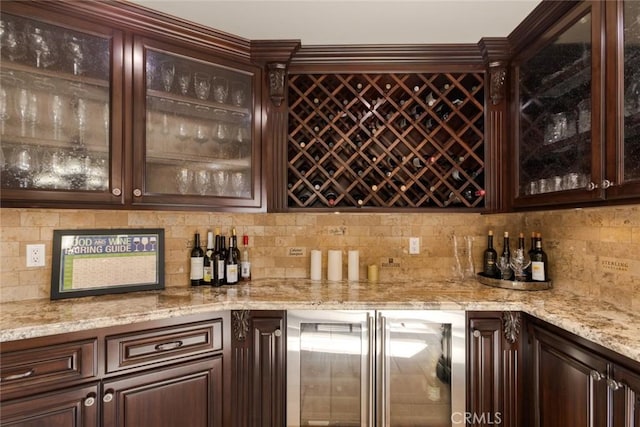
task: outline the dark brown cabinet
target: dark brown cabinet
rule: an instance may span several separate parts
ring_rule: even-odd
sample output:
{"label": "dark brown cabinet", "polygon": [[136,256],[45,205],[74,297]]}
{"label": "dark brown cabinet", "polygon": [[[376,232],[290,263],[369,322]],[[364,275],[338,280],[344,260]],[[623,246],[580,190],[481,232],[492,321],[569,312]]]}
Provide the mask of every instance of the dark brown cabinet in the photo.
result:
{"label": "dark brown cabinet", "polygon": [[638,427],[638,396],[640,392],[640,364],[634,362],[567,332],[538,320],[533,319],[529,322],[530,356],[528,371],[530,387],[523,396],[529,396],[528,400],[531,425],[535,427],[578,427],[605,426],[609,425],[631,427]]}
{"label": "dark brown cabinet", "polygon": [[9,2],[2,3],[2,64],[0,99],[0,130],[2,134],[2,202],[8,206],[138,206],[265,210],[262,149],[262,68],[253,61],[248,41],[162,16],[144,8],[123,2]]}
{"label": "dark brown cabinet", "polygon": [[171,427],[179,425],[217,427],[229,425],[232,411],[229,390],[232,371],[224,365],[230,354],[229,312],[217,312],[170,319],[27,340],[3,343],[2,354],[2,376],[0,425],[6,426],[92,426]]}
{"label": "dark brown cabinet", "polygon": [[510,181],[514,183],[509,196],[514,208],[564,204],[599,203],[606,201],[638,198],[640,194],[640,135],[638,125],[640,86],[638,74],[638,50],[640,35],[636,28],[640,10],[635,2],[619,1],[606,2],[592,1],[543,3],[511,36],[517,53],[512,60],[512,87],[515,94],[512,109],[514,116],[514,156],[516,167]]}
{"label": "dark brown cabinet", "polygon": [[519,312],[467,312],[467,413],[471,415],[470,421],[467,425],[477,426],[495,424],[516,427],[523,426],[524,415],[522,405],[523,373],[522,369],[523,353],[523,339],[521,335],[524,316]]}
{"label": "dark brown cabinet", "polygon": [[232,425],[236,427],[261,426],[285,426],[286,385],[286,313],[282,311],[232,311],[233,328],[232,347],[232,394],[235,404]]}

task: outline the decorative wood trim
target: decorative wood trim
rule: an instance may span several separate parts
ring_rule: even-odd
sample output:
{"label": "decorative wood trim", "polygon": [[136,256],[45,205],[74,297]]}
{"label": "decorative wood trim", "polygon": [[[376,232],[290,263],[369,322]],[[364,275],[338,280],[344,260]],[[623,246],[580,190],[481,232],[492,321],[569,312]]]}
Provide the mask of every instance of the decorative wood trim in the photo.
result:
{"label": "decorative wood trim", "polygon": [[418,44],[414,45],[324,45],[302,46],[292,59],[292,66],[316,64],[335,65],[374,64],[378,66],[385,64],[418,64],[445,65],[449,67],[456,64],[478,64],[482,62],[482,57],[478,44]]}
{"label": "decorative wood trim", "polygon": [[521,325],[521,312],[505,311],[502,314],[503,331],[504,339],[511,344],[517,343],[520,333]]}
{"label": "decorative wood trim", "polygon": [[237,341],[245,341],[247,337],[249,331],[250,315],[250,311],[246,310],[238,310],[236,311],[232,311],[232,324],[233,338]]}
{"label": "decorative wood trim", "polygon": [[506,64],[501,61],[496,61],[489,64],[490,84],[490,97],[493,104],[496,105],[500,103],[505,97],[506,68]]}
{"label": "decorative wood trim", "polygon": [[287,66],[283,63],[269,63],[267,66],[267,71],[269,86],[269,97],[276,107],[280,107],[285,97],[285,86],[287,71]]}

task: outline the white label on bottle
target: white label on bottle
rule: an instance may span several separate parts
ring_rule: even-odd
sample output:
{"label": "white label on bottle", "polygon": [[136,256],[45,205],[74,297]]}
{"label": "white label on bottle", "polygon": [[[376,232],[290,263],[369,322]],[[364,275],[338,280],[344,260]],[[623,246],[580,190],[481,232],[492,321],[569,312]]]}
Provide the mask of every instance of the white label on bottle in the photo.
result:
{"label": "white label on bottle", "polygon": [[223,260],[219,260],[218,263],[218,275],[217,279],[221,279],[225,277],[225,261]]}
{"label": "white label on bottle", "polygon": [[251,274],[250,271],[251,265],[249,261],[242,261],[241,264],[241,276],[243,279],[247,279],[250,278]]}
{"label": "white label on bottle", "polygon": [[535,281],[546,281],[544,270],[544,262],[536,261],[535,261],[531,263],[532,279]]}
{"label": "white label on bottle", "polygon": [[238,265],[236,264],[230,264],[226,265],[226,279],[227,283],[232,284],[238,282]]}
{"label": "white label on bottle", "polygon": [[190,280],[202,280],[204,276],[204,257],[191,257]]}

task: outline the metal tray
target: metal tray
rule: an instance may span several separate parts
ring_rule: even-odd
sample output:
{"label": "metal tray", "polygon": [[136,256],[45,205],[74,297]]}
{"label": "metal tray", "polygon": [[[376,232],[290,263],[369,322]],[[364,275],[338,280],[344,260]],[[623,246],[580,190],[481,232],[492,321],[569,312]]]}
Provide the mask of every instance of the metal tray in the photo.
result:
{"label": "metal tray", "polygon": [[505,289],[531,291],[552,289],[552,282],[551,280],[543,282],[527,282],[496,279],[485,276],[481,273],[477,273],[476,278],[481,284]]}

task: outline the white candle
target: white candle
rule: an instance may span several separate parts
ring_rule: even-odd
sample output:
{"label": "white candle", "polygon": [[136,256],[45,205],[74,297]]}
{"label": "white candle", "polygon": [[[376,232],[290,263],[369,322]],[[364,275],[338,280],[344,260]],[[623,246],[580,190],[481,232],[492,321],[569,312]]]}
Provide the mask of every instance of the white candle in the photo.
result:
{"label": "white candle", "polygon": [[348,250],[348,281],[359,281],[359,250]]}
{"label": "white candle", "polygon": [[329,250],[328,255],[327,280],[332,281],[342,281],[342,251],[338,250]]}
{"label": "white candle", "polygon": [[312,250],[311,253],[311,268],[310,266],[311,271],[310,276],[311,280],[321,281],[322,275],[321,277],[322,259],[322,252],[319,250]]}

